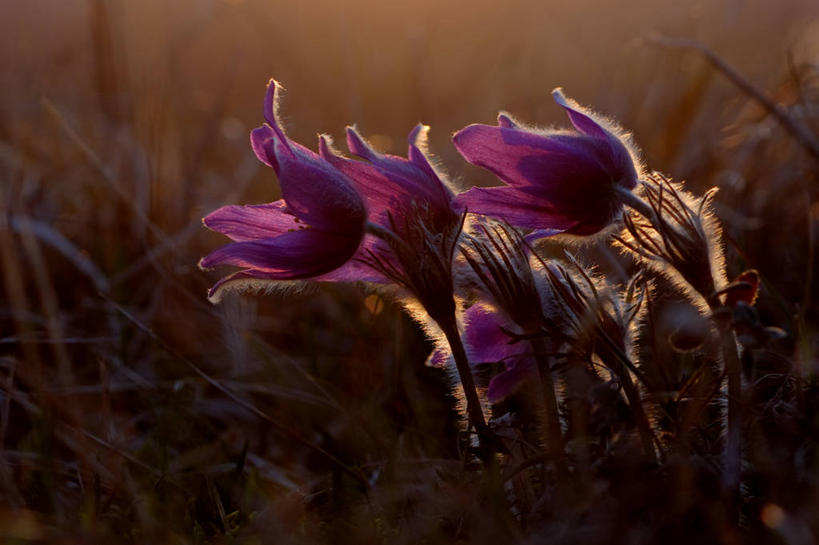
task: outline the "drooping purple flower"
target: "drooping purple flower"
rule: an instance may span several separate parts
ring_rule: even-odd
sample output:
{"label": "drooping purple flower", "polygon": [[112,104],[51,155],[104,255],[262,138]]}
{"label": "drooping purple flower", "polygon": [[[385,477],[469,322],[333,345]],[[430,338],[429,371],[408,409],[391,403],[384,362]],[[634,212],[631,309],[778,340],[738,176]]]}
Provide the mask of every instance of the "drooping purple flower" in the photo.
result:
{"label": "drooping purple flower", "polygon": [[493,216],[519,227],[535,230],[534,237],[561,233],[591,235],[605,228],[621,213],[622,205],[617,196],[617,186],[630,190],[636,186],[641,168],[631,149],[617,129],[565,97],[559,88],[553,92],[554,98],[567,112],[575,130],[538,130],[522,127],[506,114],[500,113],[497,126],[473,124],[456,133],[453,139],[456,147],[466,160],[491,171],[504,182],[505,186],[486,188],[473,188],[457,197],[456,202],[474,213]]}
{"label": "drooping purple flower", "polygon": [[350,152],[362,160],[344,158],[334,150],[326,137],[321,137],[319,151],[322,157],[351,180],[367,204],[371,232],[375,232],[378,236],[369,236],[356,255],[355,262],[369,267],[372,279],[386,283],[398,283],[418,299],[430,315],[437,320],[454,312],[451,264],[462,223],[462,216],[453,204],[454,196],[425,155],[428,127],[420,124],[409,133],[408,158],[382,154],[375,151],[353,127],[347,128],[347,145]]}
{"label": "drooping purple flower", "polygon": [[382,276],[383,281],[397,284],[404,288],[443,332],[452,351],[465,396],[469,419],[481,435],[482,444],[490,436],[457,327],[452,266],[465,216],[453,203],[453,195],[429,161],[424,151],[428,127],[419,124],[409,135],[408,158],[379,154],[352,128],[347,129],[347,144],[350,152],[363,160],[357,161],[342,157],[332,149],[326,138],[321,141],[320,152],[325,159],[350,178],[364,197],[370,210],[368,228],[370,235],[353,261],[363,264]]}
{"label": "drooping purple flower", "polygon": [[281,127],[277,114],[279,84],[271,79],[266,93],[263,112],[266,123],[251,132],[251,145],[258,159],[274,169],[278,177],[283,198],[273,203],[248,206],[224,206],[205,217],[203,221],[207,227],[226,235],[234,241],[216,250],[200,261],[201,268],[210,268],[219,265],[234,265],[243,269],[217,282],[209,292],[209,299],[218,300],[227,286],[242,286],[265,280],[313,279],[336,280],[336,272],[355,254],[363,238],[367,213],[365,204],[349,179],[314,152],[289,139]]}
{"label": "drooping purple flower", "polygon": [[483,358],[501,357],[506,369],[493,377],[489,384],[488,395],[491,401],[498,401],[512,393],[527,379],[539,377],[552,384],[549,357],[545,351],[555,351],[565,339],[560,326],[562,317],[555,306],[552,294],[544,282],[540,269],[544,264],[533,254],[533,250],[513,227],[488,221],[478,227],[462,248],[463,255],[474,275],[473,282],[481,293],[480,297],[492,301],[494,306],[475,304],[464,316],[466,326],[465,337],[470,350],[481,354]]}

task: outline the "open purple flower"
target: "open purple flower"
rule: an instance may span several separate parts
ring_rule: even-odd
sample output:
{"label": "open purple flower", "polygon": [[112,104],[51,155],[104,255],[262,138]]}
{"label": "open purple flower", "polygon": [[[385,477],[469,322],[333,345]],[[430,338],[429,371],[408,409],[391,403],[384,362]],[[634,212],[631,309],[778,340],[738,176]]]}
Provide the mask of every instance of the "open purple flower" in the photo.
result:
{"label": "open purple flower", "polygon": [[363,237],[367,213],[365,204],[349,179],[314,152],[292,141],[284,134],[277,116],[278,83],[271,79],[264,102],[264,116],[267,123],[251,132],[251,145],[258,158],[276,171],[280,183],[282,199],[273,203],[249,206],[224,206],[205,217],[203,221],[206,226],[231,238],[234,242],[221,247],[201,260],[199,265],[204,269],[225,264],[243,268],[220,281],[209,291],[209,299],[218,300],[227,286],[241,287],[262,281],[312,278],[326,280],[336,280],[334,272],[348,262],[358,249]]}
{"label": "open purple flower", "polygon": [[576,131],[543,131],[522,127],[506,114],[499,114],[498,126],[473,124],[456,133],[453,139],[456,147],[466,160],[491,171],[508,185],[489,188],[473,188],[457,197],[456,202],[468,208],[470,212],[493,216],[516,226],[535,230],[534,236],[546,236],[558,233],[590,235],[602,230],[618,217],[623,207],[617,195],[617,186],[630,190],[636,186],[641,167],[631,149],[615,127],[595,116],[565,97],[559,88],[553,92],[554,98],[567,112]]}

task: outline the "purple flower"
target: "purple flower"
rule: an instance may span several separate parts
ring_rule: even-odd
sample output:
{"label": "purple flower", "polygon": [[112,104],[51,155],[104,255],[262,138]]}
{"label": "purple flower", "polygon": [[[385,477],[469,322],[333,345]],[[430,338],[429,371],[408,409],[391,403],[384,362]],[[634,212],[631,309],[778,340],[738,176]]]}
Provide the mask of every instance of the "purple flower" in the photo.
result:
{"label": "purple flower", "polygon": [[487,390],[487,397],[490,402],[495,403],[501,401],[518,390],[528,380],[537,377],[537,369],[532,350],[528,342],[513,338],[509,333],[517,329],[513,323],[504,320],[501,313],[485,303],[475,303],[464,314],[465,329],[464,338],[468,356],[473,365],[484,363],[503,362],[505,369],[491,378]]}
{"label": "purple flower", "polygon": [[437,320],[454,312],[451,263],[462,224],[462,215],[453,206],[454,195],[444,183],[425,155],[426,139],[429,127],[418,124],[409,135],[408,159],[377,153],[352,126],[347,128],[347,145],[350,152],[364,160],[354,160],[343,157],[334,150],[326,137],[321,137],[319,150],[322,157],[351,180],[366,202],[369,212],[370,231],[378,237],[369,236],[358,252],[354,261],[369,268],[369,280],[401,285],[417,298],[432,317]]}
{"label": "purple flower", "polygon": [[334,273],[355,254],[363,238],[367,212],[364,202],[347,177],[314,152],[292,141],[284,134],[276,113],[279,85],[271,79],[264,102],[264,116],[267,123],[251,132],[251,145],[258,158],[276,171],[283,199],[268,204],[245,206],[224,206],[205,217],[203,221],[206,226],[231,238],[234,242],[219,248],[200,261],[201,268],[210,268],[219,265],[234,265],[243,269],[218,282],[209,292],[210,300],[218,300],[226,287],[242,287],[266,280],[306,279],[335,280],[342,276]]}
{"label": "purple flower", "polygon": [[492,439],[486,423],[457,327],[452,263],[461,233],[465,216],[453,204],[453,196],[427,158],[424,152],[428,127],[419,124],[409,135],[408,159],[376,153],[352,127],[347,130],[348,149],[364,161],[346,159],[333,151],[327,139],[321,139],[320,150],[321,155],[352,180],[367,202],[370,212],[368,230],[374,237],[368,238],[354,261],[363,264],[382,276],[383,281],[395,283],[405,289],[442,331],[452,351],[465,396],[469,419],[481,435],[481,444]]}
{"label": "purple flower", "polygon": [[[480,300],[469,307],[462,315],[464,345],[470,364],[474,368],[487,364],[502,363],[504,368],[489,379],[486,395],[489,402],[498,403],[519,390],[526,381],[537,378],[537,370],[535,358],[529,342],[525,340],[525,336],[518,326],[506,317],[504,313],[485,301]],[[426,364],[433,367],[444,367],[449,363],[452,353],[447,345],[440,343],[428,358]]]}
{"label": "purple flower", "polygon": [[451,200],[455,197],[442,181],[424,153],[429,127],[419,123],[408,135],[408,158],[381,154],[375,151],[353,127],[346,128],[347,144],[349,152],[365,161],[346,159],[333,150],[327,137],[321,137],[319,152],[323,158],[351,179],[357,190],[361,193],[368,205],[370,220],[389,229],[389,217],[408,213],[410,208],[421,206],[446,217],[452,214]]}
{"label": "purple flower", "polygon": [[538,130],[522,127],[506,114],[499,114],[497,126],[473,124],[456,133],[453,139],[456,147],[466,160],[494,172],[507,186],[487,188],[473,188],[457,197],[456,202],[472,212],[496,217],[516,226],[536,230],[535,237],[560,233],[590,235],[602,230],[618,217],[622,209],[616,190],[617,185],[629,190],[636,186],[640,170],[640,166],[629,146],[614,127],[593,115],[565,97],[559,88],[553,92],[554,98],[567,112],[576,131]]}

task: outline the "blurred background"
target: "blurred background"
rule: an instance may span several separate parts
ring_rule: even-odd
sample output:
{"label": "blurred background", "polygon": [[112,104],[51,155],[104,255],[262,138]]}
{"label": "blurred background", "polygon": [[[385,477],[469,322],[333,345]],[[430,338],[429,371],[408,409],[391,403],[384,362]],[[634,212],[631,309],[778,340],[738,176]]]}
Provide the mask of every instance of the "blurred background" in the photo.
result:
{"label": "blurred background", "polygon": [[[756,102],[693,49],[660,46],[657,36],[691,39],[713,51],[811,133],[819,127],[819,4],[813,0],[720,0],[432,1],[315,0],[300,2],[249,0],[35,0],[5,3],[0,20],[0,382],[0,538],[47,540],[57,535],[185,542],[235,535],[299,536],[305,539],[375,539],[361,528],[344,497],[345,464],[363,465],[385,459],[457,461],[447,377],[422,365],[430,348],[418,330],[393,304],[349,286],[336,286],[262,297],[231,297],[218,307],[208,304],[204,294],[220,273],[198,271],[196,261],[225,240],[201,227],[201,216],[224,204],[271,202],[279,197],[274,174],[252,155],[247,133],[262,122],[262,99],[269,77],[285,85],[281,112],[290,137],[314,149],[318,132],[342,142],[345,125],[354,123],[382,151],[404,155],[407,132],[419,121],[432,126],[430,149],[458,185],[493,184],[492,177],[462,161],[449,140],[452,133],[473,122],[493,123],[500,109],[534,125],[567,125],[567,119],[548,94],[555,87],[631,130],[649,167],[686,182],[696,192],[718,185],[717,211],[726,228],[730,274],[755,266],[763,275],[762,319],[793,334],[793,357],[811,367],[817,359],[817,289],[813,280],[819,198],[817,159]],[[439,519],[440,504],[431,503],[410,524]],[[202,374],[206,373],[240,399],[238,403]],[[450,537],[457,520],[440,532]]]}

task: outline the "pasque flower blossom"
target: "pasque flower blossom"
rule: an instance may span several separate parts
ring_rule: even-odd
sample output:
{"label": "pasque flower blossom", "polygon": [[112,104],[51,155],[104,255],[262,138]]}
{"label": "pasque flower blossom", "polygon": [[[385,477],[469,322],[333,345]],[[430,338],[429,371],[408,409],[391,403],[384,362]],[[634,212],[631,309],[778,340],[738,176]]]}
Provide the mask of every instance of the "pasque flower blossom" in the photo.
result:
{"label": "pasque flower blossom", "polygon": [[477,302],[465,311],[463,319],[465,324],[464,337],[468,355],[473,365],[496,362],[502,362],[505,369],[492,377],[488,384],[487,393],[488,400],[493,403],[501,401],[520,388],[524,382],[537,377],[537,369],[534,354],[524,334],[511,320],[505,319],[501,311],[483,302]]}
{"label": "pasque flower blossom", "polygon": [[283,199],[268,204],[245,206],[225,205],[203,219],[206,226],[231,238],[234,242],[221,247],[201,260],[199,265],[204,269],[224,264],[243,268],[239,271],[221,280],[209,291],[209,298],[217,301],[228,286],[240,287],[266,280],[286,280],[310,278],[328,280],[341,279],[350,271],[339,270],[357,251],[363,238],[367,213],[365,203],[349,179],[314,152],[292,141],[285,135],[277,116],[278,83],[270,80],[264,103],[265,124],[251,132],[251,145],[258,158],[276,171]]}
{"label": "pasque flower blossom", "polygon": [[636,186],[641,167],[627,141],[613,125],[592,114],[565,97],[559,88],[553,92],[554,98],[567,112],[575,130],[537,130],[521,126],[506,114],[500,113],[497,126],[473,124],[456,133],[453,139],[456,147],[466,160],[491,171],[507,185],[499,187],[473,188],[458,196],[457,203],[466,207],[470,212],[493,216],[519,227],[535,230],[534,237],[561,233],[591,235],[605,228],[621,213],[622,205],[617,194],[617,186],[630,190]]}
{"label": "pasque flower blossom", "polygon": [[453,206],[454,195],[444,183],[425,155],[426,139],[429,127],[420,124],[411,131],[408,140],[408,158],[382,154],[375,151],[353,127],[347,128],[347,145],[350,152],[363,160],[348,159],[336,152],[327,137],[320,138],[320,154],[325,160],[350,179],[364,198],[368,208],[369,230],[377,236],[367,238],[353,261],[369,268],[367,279],[385,283],[396,283],[408,290],[434,319],[454,313],[451,262],[461,228],[462,216]]}
{"label": "pasque flower blossom", "polygon": [[[469,418],[484,439],[490,435],[482,412],[470,369],[457,327],[452,264],[463,226],[464,215],[453,202],[454,196],[425,155],[427,126],[419,125],[409,134],[408,159],[378,153],[351,127],[347,129],[347,144],[350,152],[363,160],[354,160],[343,157],[333,150],[327,137],[320,140],[321,156],[351,179],[366,201],[369,208],[368,230],[371,235],[359,251],[354,261],[365,265],[382,276],[382,281],[396,284],[404,288],[443,332],[452,351],[465,396]],[[482,457],[488,462],[485,450]]]}

